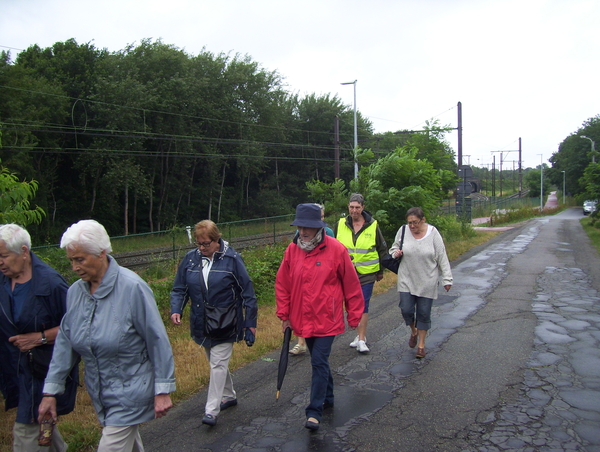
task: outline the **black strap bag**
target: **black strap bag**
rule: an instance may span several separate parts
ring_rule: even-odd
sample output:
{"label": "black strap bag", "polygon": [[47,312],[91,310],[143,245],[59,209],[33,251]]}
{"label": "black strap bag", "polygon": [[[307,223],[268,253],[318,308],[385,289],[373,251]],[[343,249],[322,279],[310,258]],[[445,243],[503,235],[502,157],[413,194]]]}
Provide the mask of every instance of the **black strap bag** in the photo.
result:
{"label": "black strap bag", "polygon": [[[224,306],[220,305],[218,306],[210,304],[207,299],[208,295],[203,273],[201,270],[200,275],[200,282],[204,300],[204,336],[216,341],[226,341],[233,338],[235,339],[237,335],[238,315],[238,304],[236,298],[229,304]],[[202,263],[202,268],[208,263],[207,259],[203,258]]]}
{"label": "black strap bag", "polygon": [[204,330],[205,336],[217,341],[235,338],[237,334],[237,304],[235,300],[234,302],[226,306],[213,306],[207,303],[204,303]]}
{"label": "black strap bag", "polygon": [[53,349],[54,348],[53,344],[46,344],[30,349],[27,353],[29,363],[29,367],[33,377],[39,380],[44,380],[47,375],[52,357]]}
{"label": "black strap bag", "polygon": [[[398,273],[400,263],[402,256],[395,258],[388,254],[380,261],[381,265],[396,274]],[[402,250],[406,226],[402,226],[401,240],[400,242],[399,249]]]}

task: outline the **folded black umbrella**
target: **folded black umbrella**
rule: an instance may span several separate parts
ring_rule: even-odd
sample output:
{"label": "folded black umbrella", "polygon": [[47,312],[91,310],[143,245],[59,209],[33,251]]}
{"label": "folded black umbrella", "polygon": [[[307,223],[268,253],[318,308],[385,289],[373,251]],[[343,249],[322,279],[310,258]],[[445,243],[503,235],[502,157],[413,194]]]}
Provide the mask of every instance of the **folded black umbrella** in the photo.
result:
{"label": "folded black umbrella", "polygon": [[280,393],[280,391],[285,375],[287,369],[289,353],[289,345],[292,331],[290,327],[287,327],[284,333],[284,337],[283,344],[280,356],[277,381],[277,386],[276,399],[278,400]]}

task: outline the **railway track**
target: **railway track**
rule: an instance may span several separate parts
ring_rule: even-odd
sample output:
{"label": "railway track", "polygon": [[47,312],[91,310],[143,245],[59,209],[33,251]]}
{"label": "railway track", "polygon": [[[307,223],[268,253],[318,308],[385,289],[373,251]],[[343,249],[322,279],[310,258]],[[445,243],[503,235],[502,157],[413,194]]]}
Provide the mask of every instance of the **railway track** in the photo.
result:
{"label": "railway track", "polygon": [[[159,248],[123,253],[117,253],[113,254],[119,265],[134,270],[139,270],[157,264],[170,262],[174,260],[179,261],[187,252],[196,247],[192,244],[183,245]],[[284,242],[289,242],[294,236],[295,230],[286,232],[270,233],[229,239],[225,238],[236,251],[241,251],[248,248],[255,247]]]}

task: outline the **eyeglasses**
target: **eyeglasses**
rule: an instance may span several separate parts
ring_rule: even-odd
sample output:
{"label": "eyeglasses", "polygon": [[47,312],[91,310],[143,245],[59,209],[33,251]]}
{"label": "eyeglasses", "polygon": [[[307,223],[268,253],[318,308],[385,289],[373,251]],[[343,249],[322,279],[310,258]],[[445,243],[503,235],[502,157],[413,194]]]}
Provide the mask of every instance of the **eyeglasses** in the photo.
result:
{"label": "eyeglasses", "polygon": [[423,221],[421,220],[417,221],[409,221],[407,224],[410,226],[416,226],[418,225]]}
{"label": "eyeglasses", "polygon": [[207,247],[214,241],[210,240],[212,241],[204,242],[197,242],[196,240],[195,244],[199,247]]}

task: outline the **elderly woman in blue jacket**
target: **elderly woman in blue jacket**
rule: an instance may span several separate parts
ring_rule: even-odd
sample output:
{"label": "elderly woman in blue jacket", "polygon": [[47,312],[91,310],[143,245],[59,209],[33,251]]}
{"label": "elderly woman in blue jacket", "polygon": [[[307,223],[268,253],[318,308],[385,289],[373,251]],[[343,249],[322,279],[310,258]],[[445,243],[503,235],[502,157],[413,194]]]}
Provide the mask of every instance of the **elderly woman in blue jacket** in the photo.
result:
{"label": "elderly woman in blue jacket", "polygon": [[175,325],[181,325],[181,317],[186,304],[190,299],[190,327],[192,339],[204,349],[210,364],[210,378],[205,413],[201,423],[212,426],[216,425],[217,417],[222,410],[237,405],[237,398],[228,366],[235,342],[246,339],[247,345],[251,346],[254,340],[257,317],[257,303],[253,285],[240,255],[223,240],[216,224],[208,219],[195,224],[194,232],[197,248],[187,253],[179,266],[171,295],[171,319]]}
{"label": "elderly woman in blue jacket", "polygon": [[[15,452],[38,450],[39,426],[37,422],[37,408],[42,398],[42,390],[47,363],[42,369],[32,366],[33,353],[39,350],[50,357],[62,317],[66,311],[66,302],[68,285],[60,274],[42,261],[31,250],[31,238],[27,230],[15,224],[0,225],[0,363],[0,389],[4,397],[6,410],[17,407],[17,412],[13,432],[13,448]],[[74,409],[78,379],[78,368],[74,367],[67,380],[65,392],[57,399],[57,414],[67,414]],[[55,430],[52,445],[47,449],[51,452],[64,452],[67,448],[59,431]]]}
{"label": "elderly woman in blue jacket", "polygon": [[48,413],[56,418],[55,395],[63,393],[66,376],[81,356],[85,365],[85,384],[100,422],[104,426],[98,451],[143,451],[139,428],[139,424],[164,416],[171,407],[170,393],[175,391],[174,364],[171,346],[151,288],[136,274],[120,266],[108,253],[112,251],[109,237],[102,225],[93,220],[83,220],[67,228],[61,240],[61,247],[65,249],[73,269],[81,278],[70,287],[67,294],[68,309],[61,322],[49,371],[43,388],[44,396],[39,408],[39,421]]}

